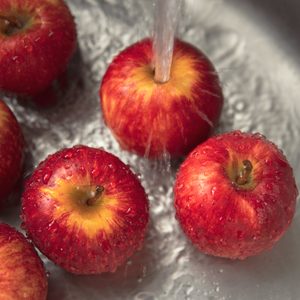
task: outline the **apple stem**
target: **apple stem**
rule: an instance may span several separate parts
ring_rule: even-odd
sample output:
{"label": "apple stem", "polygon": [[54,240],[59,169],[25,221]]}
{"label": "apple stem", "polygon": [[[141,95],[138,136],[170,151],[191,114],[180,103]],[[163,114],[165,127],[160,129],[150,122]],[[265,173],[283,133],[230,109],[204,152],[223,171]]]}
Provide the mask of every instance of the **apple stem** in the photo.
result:
{"label": "apple stem", "polygon": [[91,206],[95,205],[98,201],[100,196],[101,196],[104,191],[104,187],[102,186],[96,186],[96,188],[92,195],[92,197],[88,199],[87,200],[86,202],[87,206]]}
{"label": "apple stem", "polygon": [[173,55],[174,45],[174,40],[177,27],[182,0],[156,0],[155,5],[154,32],[153,43],[154,63],[153,61],[154,71],[154,80],[158,83],[163,83],[167,82],[170,78],[171,68]]}
{"label": "apple stem", "polygon": [[237,177],[236,182],[239,185],[244,185],[248,183],[249,177],[252,171],[253,167],[250,161],[248,160],[244,160],[243,163],[243,167],[240,173]]}
{"label": "apple stem", "polygon": [[0,14],[0,25],[1,27],[5,27],[7,29],[9,27],[14,27],[20,29],[22,28],[22,24],[20,22],[17,18],[13,17],[1,16]]}

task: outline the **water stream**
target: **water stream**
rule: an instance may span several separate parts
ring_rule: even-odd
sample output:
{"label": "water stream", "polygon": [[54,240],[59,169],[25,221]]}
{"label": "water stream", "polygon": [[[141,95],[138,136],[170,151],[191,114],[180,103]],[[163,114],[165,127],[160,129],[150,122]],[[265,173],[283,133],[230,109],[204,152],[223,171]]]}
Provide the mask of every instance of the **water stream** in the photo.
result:
{"label": "water stream", "polygon": [[155,0],[155,9],[154,28],[153,39],[155,75],[155,81],[161,83],[167,82],[169,80],[172,61],[174,42],[179,17],[182,6],[182,0]]}

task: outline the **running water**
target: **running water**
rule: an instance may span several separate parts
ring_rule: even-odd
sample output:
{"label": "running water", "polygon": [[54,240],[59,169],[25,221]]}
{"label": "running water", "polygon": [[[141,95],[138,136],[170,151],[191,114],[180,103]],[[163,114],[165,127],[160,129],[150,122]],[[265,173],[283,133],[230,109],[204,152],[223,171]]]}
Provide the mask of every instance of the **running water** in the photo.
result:
{"label": "running water", "polygon": [[160,83],[164,83],[169,81],[172,62],[174,43],[174,39],[176,32],[177,26],[182,4],[182,0],[156,0],[155,3],[154,33],[154,42],[153,44],[154,50],[155,81]]}

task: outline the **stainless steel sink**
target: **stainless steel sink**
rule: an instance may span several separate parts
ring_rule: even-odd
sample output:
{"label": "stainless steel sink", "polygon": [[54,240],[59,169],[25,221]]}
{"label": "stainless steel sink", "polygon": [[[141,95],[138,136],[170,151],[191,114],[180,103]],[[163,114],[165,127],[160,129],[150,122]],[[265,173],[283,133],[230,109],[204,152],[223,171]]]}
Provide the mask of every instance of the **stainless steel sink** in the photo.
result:
{"label": "stainless steel sink", "polygon": [[[116,154],[140,174],[151,204],[152,221],[144,248],[113,274],[89,277],[75,276],[68,274],[43,257],[50,275],[49,300],[120,299],[149,300],[158,299],[279,300],[300,299],[300,241],[299,237],[300,227],[298,212],[290,229],[281,241],[270,251],[259,256],[242,261],[232,261],[210,257],[199,253],[187,240],[181,231],[174,216],[172,189],[177,166],[167,161],[154,163],[122,151],[104,125],[101,117],[98,96],[99,84],[109,62],[118,51],[139,39],[151,33],[151,22],[152,1],[126,0],[68,0],[77,22],[80,52],[73,61],[70,74],[72,83],[55,109],[39,110],[27,105],[17,103],[14,99],[8,101],[20,120],[28,143],[28,154],[27,174],[40,161],[49,154],[61,148],[79,143],[102,147]],[[294,167],[297,182],[300,187],[300,0],[187,0],[179,31],[180,37],[202,48],[215,64],[222,81],[226,102],[218,132],[236,129],[262,133],[281,147]],[[18,226],[17,209],[13,207],[1,215],[0,219]]]}

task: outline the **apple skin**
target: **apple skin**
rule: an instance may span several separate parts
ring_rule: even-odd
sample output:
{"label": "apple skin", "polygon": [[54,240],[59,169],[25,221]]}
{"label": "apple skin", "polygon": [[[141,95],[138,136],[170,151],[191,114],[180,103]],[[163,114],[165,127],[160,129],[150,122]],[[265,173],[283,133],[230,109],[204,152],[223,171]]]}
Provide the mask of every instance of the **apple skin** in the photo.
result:
{"label": "apple skin", "polygon": [[14,18],[23,22],[23,29],[15,33],[5,34],[6,31],[0,25],[0,89],[17,94],[28,96],[35,96],[47,89],[58,76],[64,72],[71,57],[76,47],[76,29],[73,17],[65,3],[61,0],[0,0],[0,16],[5,17]]}
{"label": "apple skin", "polygon": [[20,233],[13,228],[6,224],[2,223],[0,225],[0,259],[1,263],[0,278],[0,300],[47,300],[48,282],[44,266],[42,262],[31,243]]}
{"label": "apple skin", "polygon": [[11,111],[5,103],[0,99],[0,208],[4,208],[8,195],[11,193],[20,177],[21,173],[22,173],[23,157],[24,141],[21,129],[15,117]]}
{"label": "apple skin", "polygon": [[[104,272],[113,272],[131,256],[134,252],[142,247],[149,217],[148,210],[148,201],[144,190],[136,176],[131,172],[130,168],[113,155],[100,149],[90,148],[86,146],[77,146],[69,149],[64,149],[50,156],[40,164],[26,184],[24,193],[22,197],[22,214],[23,224],[29,236],[40,251],[55,263],[71,273],[80,274],[98,274]],[[101,188],[101,193],[97,195],[96,191]],[[96,200],[91,204],[89,199]]]}
{"label": "apple skin", "polygon": [[103,79],[100,90],[101,105],[104,119],[123,149],[151,158],[161,158],[165,154],[169,154],[173,157],[179,157],[188,153],[201,142],[208,138],[212,132],[219,119],[223,103],[223,96],[218,77],[212,64],[202,52],[188,43],[179,40],[175,41],[170,80],[163,84],[155,82],[152,64],[153,59],[152,40],[145,39],[132,45],[120,53],[109,66]]}
{"label": "apple skin", "polygon": [[[282,152],[273,144],[265,139],[262,135],[243,133],[236,131],[211,138],[194,149],[182,165],[177,176],[174,190],[175,194],[175,200],[176,216],[180,223],[182,228],[193,244],[206,254],[233,259],[243,259],[247,257],[256,255],[271,248],[280,239],[291,223],[295,210],[296,200],[298,193],[292,169]],[[238,184],[236,177],[242,169],[242,162],[246,160],[250,161],[253,167],[246,184]]]}

